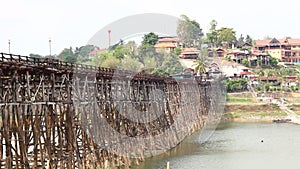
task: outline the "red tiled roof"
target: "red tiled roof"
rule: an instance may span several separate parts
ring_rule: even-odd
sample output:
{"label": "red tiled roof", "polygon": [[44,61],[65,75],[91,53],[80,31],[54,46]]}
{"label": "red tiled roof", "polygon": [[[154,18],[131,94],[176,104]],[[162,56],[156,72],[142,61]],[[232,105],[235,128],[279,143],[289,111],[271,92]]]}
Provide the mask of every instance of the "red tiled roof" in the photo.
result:
{"label": "red tiled roof", "polygon": [[247,75],[254,74],[252,72],[241,72],[240,75]]}
{"label": "red tiled roof", "polygon": [[106,51],[106,49],[96,49],[90,52],[91,55],[97,55],[95,54],[100,53]]}

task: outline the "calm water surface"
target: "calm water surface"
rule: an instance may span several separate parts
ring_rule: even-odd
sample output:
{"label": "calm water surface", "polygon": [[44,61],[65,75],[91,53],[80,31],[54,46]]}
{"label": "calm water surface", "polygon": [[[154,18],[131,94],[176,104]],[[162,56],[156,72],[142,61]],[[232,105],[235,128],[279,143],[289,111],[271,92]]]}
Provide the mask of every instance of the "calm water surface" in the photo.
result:
{"label": "calm water surface", "polygon": [[300,169],[300,125],[289,124],[285,123],[280,124],[270,123],[224,123],[219,126],[207,143],[200,144],[198,140],[200,133],[196,133],[189,137],[180,145],[169,152],[159,156],[148,159],[139,166],[132,168],[137,169],[165,169],[167,161],[170,161],[171,169]]}

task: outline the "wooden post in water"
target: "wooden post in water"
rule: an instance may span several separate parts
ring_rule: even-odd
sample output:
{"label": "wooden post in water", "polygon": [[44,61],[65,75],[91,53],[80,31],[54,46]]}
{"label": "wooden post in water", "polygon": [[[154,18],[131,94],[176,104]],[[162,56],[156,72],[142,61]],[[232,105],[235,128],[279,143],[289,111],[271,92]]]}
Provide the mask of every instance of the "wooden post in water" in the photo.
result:
{"label": "wooden post in water", "polygon": [[168,160],[167,165],[167,169],[170,169],[170,162]]}

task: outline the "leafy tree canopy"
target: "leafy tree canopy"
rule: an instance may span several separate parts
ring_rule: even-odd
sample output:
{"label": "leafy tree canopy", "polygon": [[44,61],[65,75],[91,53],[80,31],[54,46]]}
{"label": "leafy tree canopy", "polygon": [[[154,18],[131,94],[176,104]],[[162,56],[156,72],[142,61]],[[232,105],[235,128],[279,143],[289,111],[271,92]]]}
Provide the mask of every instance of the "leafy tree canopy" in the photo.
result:
{"label": "leafy tree canopy", "polygon": [[181,41],[185,47],[196,47],[200,48],[201,46],[203,34],[201,27],[200,29],[200,24],[194,20],[190,20],[186,15],[181,15],[181,19],[179,19],[177,29],[177,34]]}
{"label": "leafy tree canopy", "polygon": [[142,45],[148,45],[153,46],[157,43],[158,39],[158,35],[152,32],[149,33],[144,35],[142,43]]}

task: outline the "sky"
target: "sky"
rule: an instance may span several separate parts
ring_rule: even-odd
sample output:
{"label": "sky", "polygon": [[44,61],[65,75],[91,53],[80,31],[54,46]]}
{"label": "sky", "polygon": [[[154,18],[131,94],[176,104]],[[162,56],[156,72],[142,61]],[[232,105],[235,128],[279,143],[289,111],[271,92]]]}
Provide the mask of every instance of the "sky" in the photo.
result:
{"label": "sky", "polygon": [[205,1],[199,0],[117,0],[33,0],[0,0],[1,4],[0,17],[0,52],[8,52],[8,40],[10,40],[10,47],[11,53],[23,55],[28,55],[31,53],[46,55],[50,54],[49,39],[51,39],[51,54],[59,54],[65,48],[74,47],[79,47],[87,44],[88,40],[99,30],[109,24],[125,17],[138,14],[149,13],[157,13],[170,15],[178,17],[182,14],[186,15],[190,18],[197,21],[206,33],[209,27],[209,22],[214,18],[218,23],[218,27],[232,27],[236,32],[238,38],[240,34],[246,35],[248,34],[254,39],[262,39],[267,36],[271,37],[282,38],[287,36],[295,38],[300,38],[300,24],[299,20],[300,16],[298,2],[295,0],[276,1],[250,0],[246,1],[238,0],[209,0]]}

